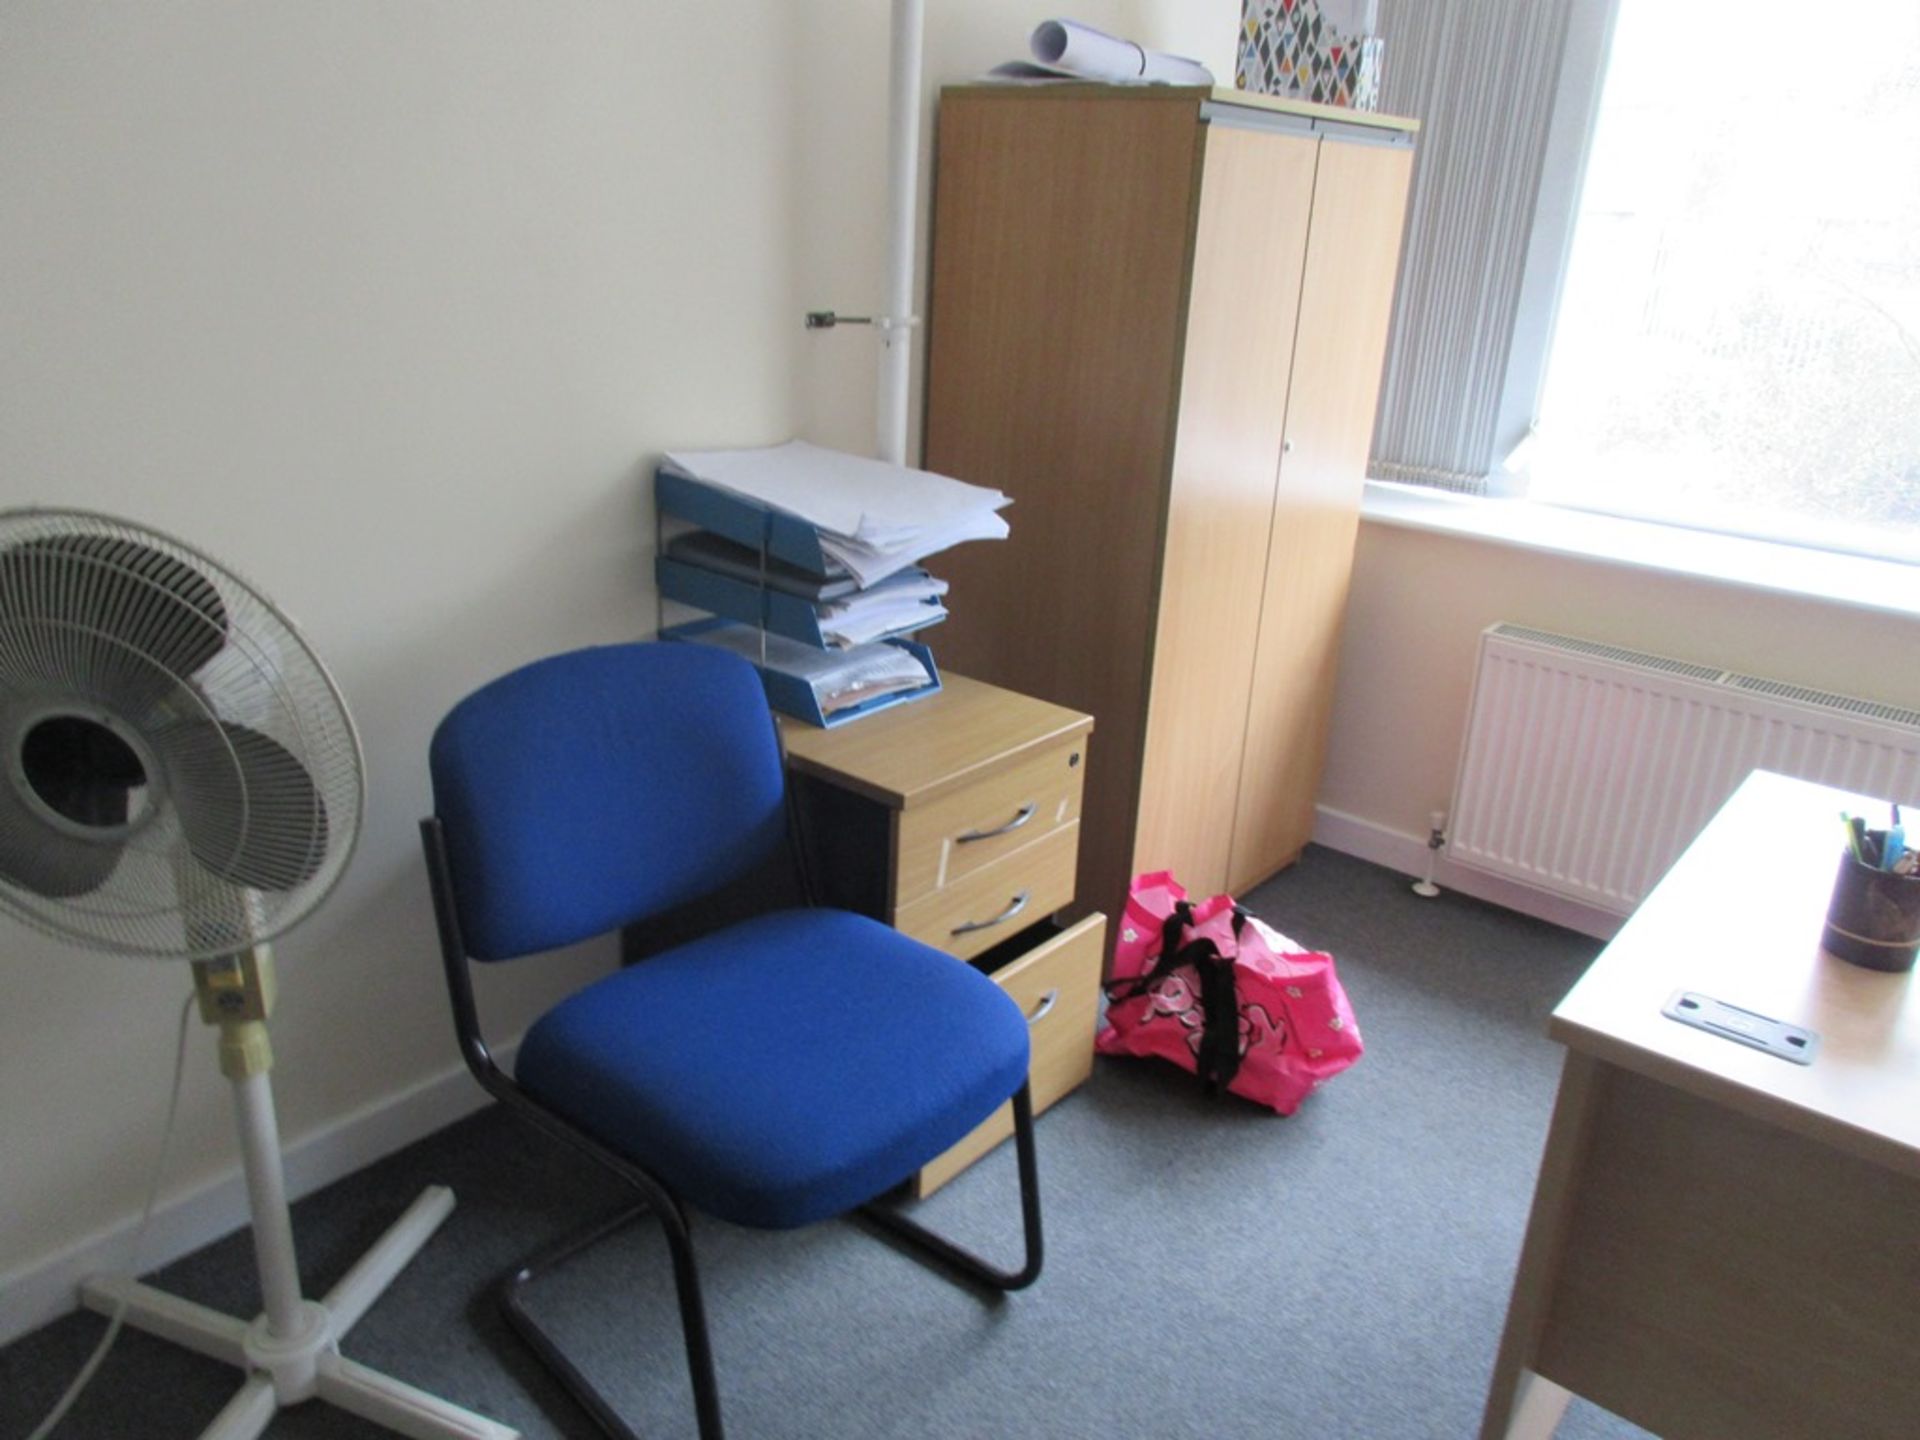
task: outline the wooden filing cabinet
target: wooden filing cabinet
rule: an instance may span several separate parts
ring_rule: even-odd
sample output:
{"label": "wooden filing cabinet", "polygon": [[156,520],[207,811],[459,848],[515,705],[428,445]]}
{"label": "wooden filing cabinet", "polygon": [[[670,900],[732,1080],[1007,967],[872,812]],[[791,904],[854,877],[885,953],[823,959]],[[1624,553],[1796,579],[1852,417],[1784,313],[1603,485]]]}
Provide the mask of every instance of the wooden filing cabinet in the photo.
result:
{"label": "wooden filing cabinet", "polygon": [[937,641],[941,658],[979,677],[1100,717],[1102,762],[1087,795],[1076,904],[1118,907],[1134,873],[1169,869],[1197,893],[1242,892],[1294,860],[1312,830],[1413,157],[1414,121],[1226,90],[1080,85],[958,85],[941,93],[929,286],[924,465],[1015,496],[1011,535],[1003,544],[962,546],[940,560],[954,603]]}
{"label": "wooden filing cabinet", "polygon": [[[960,676],[946,675],[942,693],[829,730],[783,719],[781,730],[816,891],[823,902],[869,914],[988,973],[1021,1004],[1032,1031],[1031,1094],[1036,1114],[1077,1086],[1089,1075],[1105,938],[1105,916],[1089,915],[1063,930],[1051,918],[1073,900],[1091,716]],[[1002,1110],[919,1174],[915,1192],[925,1196],[1011,1132],[1011,1107]]]}

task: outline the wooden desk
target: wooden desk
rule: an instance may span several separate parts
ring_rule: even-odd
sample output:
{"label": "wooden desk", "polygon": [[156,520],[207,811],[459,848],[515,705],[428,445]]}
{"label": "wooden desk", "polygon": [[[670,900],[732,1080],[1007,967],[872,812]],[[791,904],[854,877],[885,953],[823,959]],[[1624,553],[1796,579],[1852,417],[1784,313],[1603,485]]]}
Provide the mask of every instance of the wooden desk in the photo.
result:
{"label": "wooden desk", "polygon": [[[1838,811],[1881,812],[1860,798],[1761,771],[1743,785],[1554,1012],[1549,1032],[1569,1049],[1481,1432],[1483,1438],[1551,1434],[1571,1390],[1671,1440],[1920,1437],[1920,1008],[1914,976],[1858,969],[1819,951],[1821,925],[1842,842]],[[1661,1007],[1681,987],[1818,1032],[1816,1061],[1803,1067],[1664,1018]]]}
{"label": "wooden desk", "polygon": [[[1084,1081],[1091,1069],[1105,933],[1104,915],[1095,913],[1062,930],[1051,918],[1073,899],[1082,791],[1093,719],[1085,714],[949,673],[940,693],[827,730],[782,718],[781,731],[809,860],[823,901],[876,917],[987,972],[1028,1014],[1032,1045],[1030,1092],[1036,1115]],[[925,1196],[1012,1132],[1011,1106],[1007,1106],[919,1173],[914,1191]]]}

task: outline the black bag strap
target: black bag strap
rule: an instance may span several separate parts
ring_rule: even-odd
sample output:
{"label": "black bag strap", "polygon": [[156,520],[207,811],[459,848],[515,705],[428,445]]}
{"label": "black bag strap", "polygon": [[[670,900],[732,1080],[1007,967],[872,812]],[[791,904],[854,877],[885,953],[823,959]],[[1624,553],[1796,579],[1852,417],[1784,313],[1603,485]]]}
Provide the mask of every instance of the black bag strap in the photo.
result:
{"label": "black bag strap", "polygon": [[[1229,1085],[1235,1077],[1243,1059],[1239,1043],[1238,993],[1233,959],[1223,956],[1213,939],[1202,937],[1181,946],[1182,935],[1192,922],[1192,906],[1181,899],[1163,923],[1161,948],[1153,969],[1131,979],[1114,982],[1107,988],[1110,1000],[1134,999],[1182,967],[1191,967],[1196,975],[1204,1024],[1196,1060],[1197,1073],[1210,1094]],[[1243,929],[1246,912],[1236,905],[1232,914],[1236,939]]]}
{"label": "black bag strap", "polygon": [[1131,999],[1147,992],[1154,984],[1170,975],[1184,962],[1179,957],[1180,941],[1183,931],[1192,921],[1192,906],[1184,899],[1176,902],[1172,911],[1162,925],[1160,947],[1156,962],[1150,970],[1132,978],[1111,982],[1107,988],[1109,1000]]}
{"label": "black bag strap", "polygon": [[[1178,953],[1185,930],[1193,925],[1193,911],[1191,903],[1183,899],[1177,902],[1173,912],[1163,924],[1161,954],[1163,958]],[[1177,959],[1173,962],[1175,968],[1181,963]]]}
{"label": "black bag strap", "polygon": [[1243,1059],[1239,1043],[1239,1012],[1235,961],[1221,954],[1214,940],[1201,937],[1180,951],[1181,964],[1191,964],[1198,980],[1204,1020],[1196,1070],[1210,1094],[1227,1087],[1235,1077]]}

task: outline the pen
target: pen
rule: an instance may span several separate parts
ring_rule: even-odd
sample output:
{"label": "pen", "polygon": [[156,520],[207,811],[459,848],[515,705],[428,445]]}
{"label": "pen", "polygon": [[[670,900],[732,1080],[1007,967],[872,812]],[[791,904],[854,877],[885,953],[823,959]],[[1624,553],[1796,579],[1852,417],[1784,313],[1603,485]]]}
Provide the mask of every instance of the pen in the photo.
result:
{"label": "pen", "polygon": [[1879,868],[1892,872],[1905,854],[1905,837],[1898,804],[1894,803],[1892,807],[1892,822],[1884,837]]}
{"label": "pen", "polygon": [[1879,856],[1867,831],[1864,818],[1856,816],[1849,816],[1848,821],[1853,838],[1853,853],[1860,862],[1877,868]]}
{"label": "pen", "polygon": [[1848,848],[1854,860],[1865,864],[1859,840],[1859,835],[1853,818],[1844,810],[1839,813],[1845,829]]}

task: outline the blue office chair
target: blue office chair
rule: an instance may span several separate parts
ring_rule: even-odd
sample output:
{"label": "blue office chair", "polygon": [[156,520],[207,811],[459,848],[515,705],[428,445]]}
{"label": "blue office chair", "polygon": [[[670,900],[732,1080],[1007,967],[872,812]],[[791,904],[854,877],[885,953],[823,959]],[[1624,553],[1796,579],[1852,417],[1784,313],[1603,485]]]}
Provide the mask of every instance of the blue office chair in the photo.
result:
{"label": "blue office chair", "polygon": [[[525,1311],[520,1291],[541,1273],[646,1213],[659,1218],[669,1243],[701,1436],[722,1435],[720,1405],[689,1228],[690,1208],[746,1226],[783,1230],[854,1211],[954,1276],[995,1291],[1019,1290],[1040,1274],[1042,1242],[1024,1018],[1015,1002],[975,969],[861,915],[821,908],[784,909],[737,922],[618,971],[563,1000],[527,1030],[512,1079],[497,1068],[479,1028],[468,962],[516,959],[661,916],[785,855],[798,868],[778,738],[754,669],[736,656],[697,644],[641,643],[580,650],[534,663],[490,683],[454,707],[433,736],[430,759],[435,814],[420,823],[458,1039],[467,1065],[487,1090],[539,1128],[579,1149],[638,1191],[639,1204],[529,1258],[502,1279],[499,1296],[514,1328],[610,1435],[632,1437],[617,1413]],[[999,1270],[878,1201],[1012,1098],[1027,1259],[1018,1271]]]}

